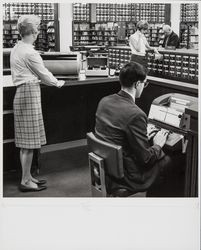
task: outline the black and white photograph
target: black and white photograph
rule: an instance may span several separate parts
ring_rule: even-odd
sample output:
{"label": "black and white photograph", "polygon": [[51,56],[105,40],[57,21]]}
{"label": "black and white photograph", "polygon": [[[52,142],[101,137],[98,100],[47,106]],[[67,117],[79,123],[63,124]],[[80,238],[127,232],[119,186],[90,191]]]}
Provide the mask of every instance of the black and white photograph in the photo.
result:
{"label": "black and white photograph", "polygon": [[[169,4],[161,3],[88,4],[76,3],[69,4],[49,3],[4,3],[3,8],[3,169],[3,197],[10,197],[181,197],[196,197],[198,193],[198,3],[183,4],[173,3]],[[68,27],[68,31],[63,31],[64,27]]]}
{"label": "black and white photograph", "polygon": [[3,197],[10,197],[198,197],[198,192],[198,21],[198,3],[125,3],[121,4],[91,3],[16,3],[3,3],[3,18]]}
{"label": "black and white photograph", "polygon": [[200,67],[199,63],[200,49],[199,35],[201,14],[199,1],[156,0],[152,1],[95,1],[51,0],[47,1],[27,0],[21,1],[7,0],[0,3],[1,82],[0,101],[1,108],[0,133],[0,157],[1,161],[0,196],[0,245],[2,250],[181,250],[200,250],[200,138],[199,93]]}

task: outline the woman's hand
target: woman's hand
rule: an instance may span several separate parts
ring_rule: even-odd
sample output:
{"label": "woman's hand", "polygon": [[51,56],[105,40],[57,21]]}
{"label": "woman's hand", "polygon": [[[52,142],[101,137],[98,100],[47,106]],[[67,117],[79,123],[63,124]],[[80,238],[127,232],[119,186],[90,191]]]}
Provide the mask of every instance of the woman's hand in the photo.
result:
{"label": "woman's hand", "polygon": [[157,54],[155,54],[155,60],[157,60],[161,61],[163,59],[163,55],[159,53]]}
{"label": "woman's hand", "polygon": [[155,48],[154,49],[154,53],[159,54],[158,50]]}
{"label": "woman's hand", "polygon": [[57,87],[60,88],[65,84],[65,81],[63,80],[59,80],[57,84]]}

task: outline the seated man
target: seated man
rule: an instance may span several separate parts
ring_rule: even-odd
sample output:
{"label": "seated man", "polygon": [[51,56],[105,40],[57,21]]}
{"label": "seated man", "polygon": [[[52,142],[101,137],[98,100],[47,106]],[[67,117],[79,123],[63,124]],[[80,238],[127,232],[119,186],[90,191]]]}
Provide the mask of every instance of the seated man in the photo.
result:
{"label": "seated man", "polygon": [[178,36],[172,29],[169,25],[165,25],[164,24],[163,29],[165,36],[164,41],[162,47],[169,47],[167,46],[178,48],[179,46],[179,38]]}
{"label": "seated man", "polygon": [[128,190],[136,192],[148,190],[160,175],[160,172],[170,164],[169,156],[166,156],[162,149],[167,139],[167,133],[162,130],[156,133],[152,133],[153,145],[150,144],[147,134],[147,116],[135,103],[135,99],[140,97],[147,84],[145,71],[142,65],[135,62],[132,62],[125,65],[120,72],[120,80],[121,88],[120,92],[103,98],[99,103],[96,115],[95,133],[98,138],[111,143],[122,146],[123,154],[124,173],[125,177],[121,180],[115,180],[108,176],[107,185],[108,190],[114,190],[120,188],[124,188]]}

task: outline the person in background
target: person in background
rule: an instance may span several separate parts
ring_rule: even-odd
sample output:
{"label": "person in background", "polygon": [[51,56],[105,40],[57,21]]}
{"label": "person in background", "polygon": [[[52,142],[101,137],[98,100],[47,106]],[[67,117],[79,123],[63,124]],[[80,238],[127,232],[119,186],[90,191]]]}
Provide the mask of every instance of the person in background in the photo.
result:
{"label": "person in background", "polygon": [[[153,128],[147,128],[147,116],[136,104],[136,98],[140,98],[144,88],[148,85],[146,73],[143,66],[135,62],[130,62],[123,67],[120,72],[120,80],[121,88],[120,92],[103,98],[99,103],[96,114],[95,135],[100,139],[116,145],[122,146],[124,170],[124,178],[117,181],[108,176],[108,189],[112,194],[112,190],[123,188],[127,190],[138,192],[141,191],[146,191],[156,182],[160,179],[166,178],[168,170],[171,164],[171,158],[165,154],[162,148],[164,146],[168,136],[167,131],[162,130],[158,131],[154,131]],[[171,179],[169,183],[173,183]]]}
{"label": "person in background", "polygon": [[42,145],[46,144],[46,137],[44,127],[41,105],[41,99],[40,82],[49,85],[60,87],[64,85],[64,81],[58,81],[45,67],[41,57],[38,52],[34,49],[33,45],[36,40],[39,33],[40,18],[34,15],[23,15],[18,20],[17,26],[21,39],[11,51],[10,61],[12,78],[13,82],[16,87],[16,91],[13,104],[14,112],[15,143],[20,150],[20,158],[22,170],[22,175],[21,182],[19,189],[24,192],[29,191],[40,191],[46,188],[45,184],[47,180],[38,180],[31,175],[31,168],[33,156],[33,149],[40,149]]}
{"label": "person in background", "polygon": [[129,40],[129,44],[131,49],[132,56],[131,54],[131,61],[133,61],[139,63],[144,66],[145,70],[147,67],[147,61],[145,56],[146,54],[146,50],[155,50],[153,51],[157,54],[159,54],[157,49],[155,48],[150,47],[148,42],[145,36],[145,34],[147,31],[149,27],[149,25],[147,21],[142,20],[138,22],[136,27],[137,29],[137,30],[134,34],[130,36]]}
{"label": "person in background", "polygon": [[165,36],[164,41],[162,45],[162,47],[166,47],[164,48],[171,46],[169,47],[173,47],[178,48],[179,46],[179,38],[178,36],[172,29],[169,25],[165,25],[164,24],[163,29]]}

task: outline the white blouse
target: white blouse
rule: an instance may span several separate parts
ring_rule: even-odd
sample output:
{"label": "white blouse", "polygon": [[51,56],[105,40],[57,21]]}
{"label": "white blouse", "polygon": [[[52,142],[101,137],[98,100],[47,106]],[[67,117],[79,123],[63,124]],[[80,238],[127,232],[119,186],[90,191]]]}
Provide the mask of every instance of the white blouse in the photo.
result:
{"label": "white blouse", "polygon": [[[132,54],[141,55],[141,56],[145,56],[146,52],[146,46],[148,43],[146,38],[143,33],[142,35],[140,32],[140,31],[137,30],[134,34],[130,36],[129,40],[129,44],[131,49]],[[141,51],[137,51],[133,43],[134,41],[138,42],[139,38],[140,35],[140,39]]]}
{"label": "white blouse", "polygon": [[57,86],[58,82],[58,81],[49,70],[45,67],[42,59],[39,53],[39,52],[34,49],[33,45],[22,42],[24,41],[19,41],[11,51],[10,61],[11,69],[11,73],[14,85],[18,86],[25,83],[32,82],[38,82],[41,80],[42,83],[49,85],[53,85]]}

